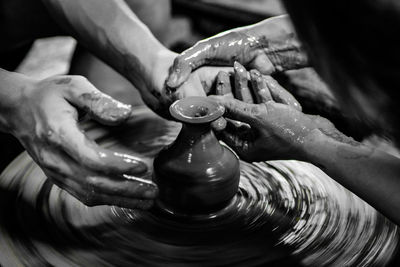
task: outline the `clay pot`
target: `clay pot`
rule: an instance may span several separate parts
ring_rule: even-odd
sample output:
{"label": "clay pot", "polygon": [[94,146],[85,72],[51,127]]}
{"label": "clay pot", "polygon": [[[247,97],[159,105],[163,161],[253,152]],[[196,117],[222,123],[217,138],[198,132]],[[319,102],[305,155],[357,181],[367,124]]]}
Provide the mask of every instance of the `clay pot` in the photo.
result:
{"label": "clay pot", "polygon": [[190,97],[177,101],[170,108],[170,113],[174,118],[183,123],[182,129],[174,142],[160,151],[154,161],[154,180],[159,188],[159,204],[165,209],[172,213],[189,215],[194,214],[209,214],[225,207],[235,195],[238,189],[240,174],[239,163],[238,159],[230,149],[220,144],[211,129],[210,123],[223,115],[225,109],[207,97]]}

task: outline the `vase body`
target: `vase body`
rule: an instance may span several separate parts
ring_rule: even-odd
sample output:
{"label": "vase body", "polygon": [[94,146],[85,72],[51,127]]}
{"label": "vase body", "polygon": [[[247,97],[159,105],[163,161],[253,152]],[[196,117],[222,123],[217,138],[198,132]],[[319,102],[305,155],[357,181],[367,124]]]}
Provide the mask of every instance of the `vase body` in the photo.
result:
{"label": "vase body", "polygon": [[[238,188],[240,175],[239,162],[235,154],[228,148],[220,144],[213,132],[210,125],[214,118],[222,115],[217,116],[212,111],[216,104],[204,108],[205,102],[209,103],[207,98],[198,97],[180,100],[195,104],[196,110],[181,110],[180,112],[186,112],[182,128],[176,140],[170,145],[162,149],[154,161],[154,180],[157,184],[159,188],[159,200],[163,208],[173,213],[189,215],[194,214],[206,214],[214,212],[221,209],[227,205],[237,192]],[[191,116],[195,118],[203,118],[203,120],[195,120],[195,124],[190,119]],[[214,114],[211,118],[206,118],[209,114]]]}

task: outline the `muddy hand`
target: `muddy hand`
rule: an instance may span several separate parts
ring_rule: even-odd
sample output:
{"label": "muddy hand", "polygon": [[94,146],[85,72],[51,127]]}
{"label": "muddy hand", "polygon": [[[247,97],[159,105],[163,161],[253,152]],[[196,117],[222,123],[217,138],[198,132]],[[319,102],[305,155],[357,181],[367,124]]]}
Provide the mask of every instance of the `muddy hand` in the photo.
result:
{"label": "muddy hand", "polygon": [[234,29],[217,35],[199,42],[192,47],[185,51],[175,59],[173,67],[166,84],[170,87],[175,88],[182,84],[189,76],[191,72],[200,66],[208,65],[231,66],[235,60],[248,67],[257,69],[264,74],[269,74],[276,71],[280,71],[302,67],[308,65],[308,60],[306,55],[294,32],[291,24],[285,15],[266,20],[257,24],[246,27]]}
{"label": "muddy hand", "polygon": [[[271,77],[262,75],[256,70],[250,71],[250,90],[246,83],[235,83],[235,86],[243,86],[240,88],[235,88],[234,92],[240,92],[251,90],[254,97],[253,101],[258,104],[247,103],[236,99],[232,99],[228,93],[223,96],[210,96],[226,108],[225,116],[227,119],[227,124],[226,128],[218,133],[219,138],[235,150],[242,159],[248,161],[258,161],[284,159],[295,159],[300,160],[304,159],[304,154],[303,139],[314,129],[335,129],[333,125],[327,120],[318,116],[306,115],[301,112],[301,107],[291,94],[283,88]],[[236,76],[242,75],[242,71],[234,73]],[[239,99],[244,93],[235,95]]]}
{"label": "muddy hand", "polygon": [[148,85],[140,89],[142,98],[147,105],[149,107],[159,115],[167,119],[172,119],[169,113],[169,106],[175,101],[190,96],[204,96],[210,91],[214,84],[218,73],[220,70],[231,71],[231,67],[218,68],[216,67],[206,67],[200,68],[190,74],[186,82],[185,82],[180,86],[176,88],[170,88],[166,86],[166,81],[169,69],[170,69],[177,54],[170,51],[165,51],[156,56],[156,62],[151,72],[149,81],[145,83]]}
{"label": "muddy hand", "polygon": [[115,205],[128,208],[138,208],[145,209],[150,207],[157,193],[157,188],[152,182],[135,177],[146,172],[147,166],[137,158],[126,154],[114,152],[100,147],[93,141],[89,139],[77,127],[77,108],[84,110],[93,118],[101,123],[113,125],[123,122],[131,116],[131,107],[115,100],[99,91],[84,78],[79,76],[61,76],[33,82],[30,86],[23,89],[19,107],[14,110],[11,117],[10,130],[21,142],[35,161],[52,181],[88,206],[103,205]]}

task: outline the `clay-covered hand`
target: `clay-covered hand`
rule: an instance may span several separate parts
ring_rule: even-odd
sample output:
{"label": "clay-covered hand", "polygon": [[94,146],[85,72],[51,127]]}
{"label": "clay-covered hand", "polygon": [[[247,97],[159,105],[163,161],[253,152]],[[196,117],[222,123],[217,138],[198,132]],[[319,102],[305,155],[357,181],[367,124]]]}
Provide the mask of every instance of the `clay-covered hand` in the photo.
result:
{"label": "clay-covered hand", "polygon": [[130,155],[114,152],[100,147],[80,130],[77,125],[78,115],[77,108],[86,111],[90,117],[104,124],[112,125],[120,123],[128,119],[131,115],[131,107],[115,100],[99,91],[83,77],[77,76],[57,76],[39,81],[30,81],[26,86],[22,88],[16,105],[8,114],[8,131],[17,137],[35,161],[52,181],[88,206],[103,205],[114,205],[129,208],[135,208],[146,209],[150,207],[157,193],[157,189],[154,183],[136,177],[146,172],[147,166],[137,158]]}
{"label": "clay-covered hand", "polygon": [[[219,138],[236,151],[240,158],[249,162],[269,160],[288,159],[305,160],[305,154],[304,140],[312,130],[318,129],[332,133],[337,131],[331,122],[321,117],[302,113],[300,105],[292,95],[278,84],[272,77],[261,75],[259,71],[251,70],[249,74],[241,64],[235,63],[234,84],[234,90],[232,91],[228,73],[221,72],[218,76],[217,87],[217,96],[210,96],[226,108],[225,116],[228,122],[226,128],[218,134]],[[247,85],[250,79],[250,86]]]}
{"label": "clay-covered hand", "polygon": [[170,70],[174,60],[179,55],[168,50],[164,50],[158,54],[151,75],[150,81],[141,93],[143,99],[148,106],[160,115],[168,119],[171,119],[168,109],[173,102],[179,99],[190,96],[206,96],[210,91],[212,89],[219,71],[232,71],[232,67],[203,67],[198,69],[189,75],[186,81],[176,88],[170,88],[166,86],[166,79]]}
{"label": "clay-covered hand", "polygon": [[306,54],[303,50],[301,45],[297,39],[289,19],[285,16],[274,17],[257,24],[224,32],[210,38],[200,41],[192,47],[185,51],[175,59],[172,72],[168,78],[167,85],[172,88],[177,87],[187,80],[191,72],[200,66],[205,65],[210,65],[231,66],[235,60],[247,67],[257,69],[264,74],[269,74],[276,71],[280,71],[302,67],[308,65],[308,60]]}

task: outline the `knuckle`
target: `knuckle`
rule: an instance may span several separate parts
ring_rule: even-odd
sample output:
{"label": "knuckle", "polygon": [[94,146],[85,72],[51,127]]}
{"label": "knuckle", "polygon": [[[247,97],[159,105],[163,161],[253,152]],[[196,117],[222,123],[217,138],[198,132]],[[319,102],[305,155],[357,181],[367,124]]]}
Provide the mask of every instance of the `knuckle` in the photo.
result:
{"label": "knuckle", "polygon": [[98,177],[90,176],[91,177],[87,177],[86,180],[87,186],[90,188],[97,187],[100,183],[100,179]]}
{"label": "knuckle", "polygon": [[89,191],[85,193],[80,193],[78,194],[78,198],[81,202],[87,206],[92,207],[101,204],[98,198],[93,191]]}
{"label": "knuckle", "polygon": [[39,126],[41,125],[36,125],[36,130],[35,128],[36,135],[40,138],[38,139],[44,140],[51,141],[52,137],[54,137],[55,132],[55,128],[53,124],[50,121],[47,123],[52,125]]}
{"label": "knuckle", "polygon": [[275,108],[275,102],[273,101],[267,101],[269,102],[263,103],[261,104],[266,111],[266,113],[268,113]]}
{"label": "knuckle", "polygon": [[79,75],[73,75],[72,77],[71,75],[73,82],[80,83],[84,83],[88,82],[87,78],[83,76]]}
{"label": "knuckle", "polygon": [[41,167],[42,168],[50,170],[54,169],[54,165],[49,162],[45,160],[39,160],[39,163]]}
{"label": "knuckle", "polygon": [[51,170],[52,169],[55,167],[53,162],[50,160],[50,156],[47,150],[43,149],[39,149],[36,156],[39,164],[42,168],[49,169]]}
{"label": "knuckle", "polygon": [[182,63],[184,61],[184,57],[181,53],[181,55],[177,56],[174,60],[173,66],[175,67],[179,67]]}
{"label": "knuckle", "polygon": [[250,114],[257,119],[261,119],[265,117],[266,115],[266,108],[265,104],[258,104],[256,105],[252,105],[252,107],[250,109]]}

